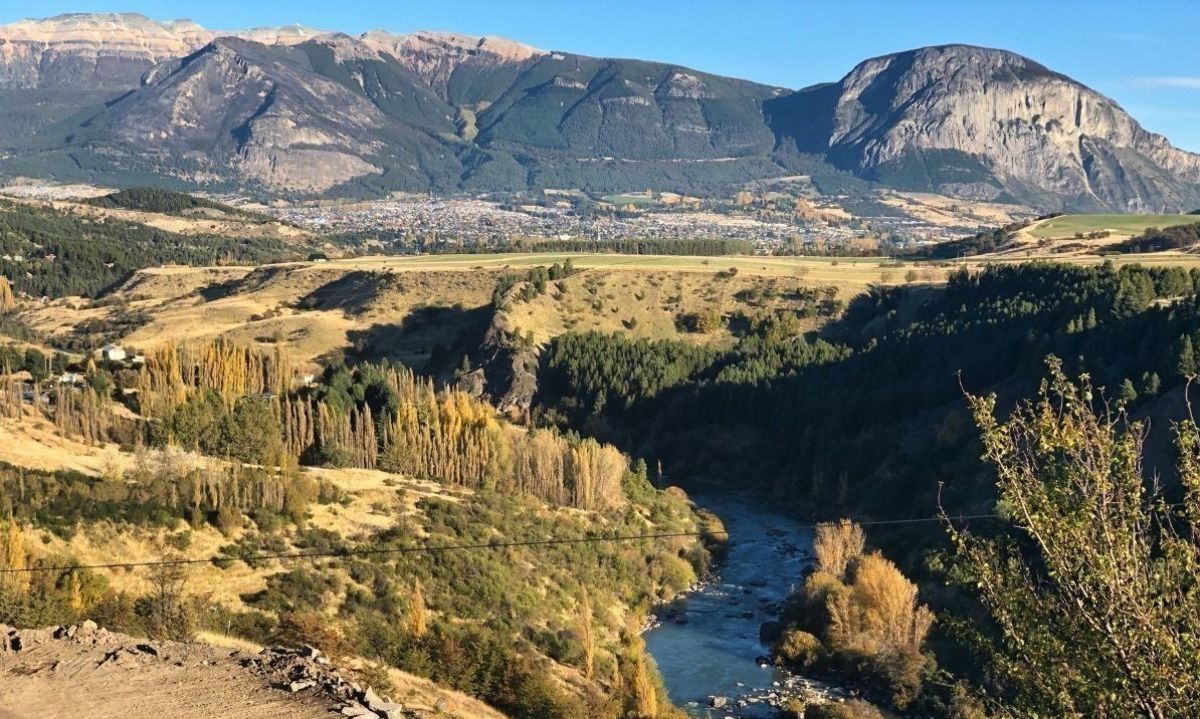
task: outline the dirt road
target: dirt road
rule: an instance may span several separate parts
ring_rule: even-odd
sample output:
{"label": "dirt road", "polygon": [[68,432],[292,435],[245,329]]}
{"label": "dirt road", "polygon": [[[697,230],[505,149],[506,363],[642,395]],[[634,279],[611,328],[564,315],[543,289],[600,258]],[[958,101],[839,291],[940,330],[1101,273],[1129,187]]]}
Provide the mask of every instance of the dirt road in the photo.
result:
{"label": "dirt road", "polygon": [[272,671],[259,656],[198,644],[145,642],[88,625],[67,628],[16,631],[0,625],[0,719],[195,719],[199,717],[229,719],[327,719],[347,703],[316,683],[294,693],[288,690],[289,678]]}

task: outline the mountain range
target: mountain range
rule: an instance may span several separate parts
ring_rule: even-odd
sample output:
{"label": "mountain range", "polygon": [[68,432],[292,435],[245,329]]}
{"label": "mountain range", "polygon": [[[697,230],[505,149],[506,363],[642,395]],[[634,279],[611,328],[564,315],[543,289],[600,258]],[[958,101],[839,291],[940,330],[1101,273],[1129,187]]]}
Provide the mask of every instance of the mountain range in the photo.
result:
{"label": "mountain range", "polygon": [[668,63],[592,57],[537,48],[500,38],[424,32],[401,35],[376,30],[355,37],[294,26],[219,33],[185,20],[160,22],[135,14],[73,14],[0,26],[0,174],[126,185],[152,183],[221,190],[239,188],[271,196],[367,196],[401,190],[441,192],[576,188],[598,193],[647,188],[715,192],[756,180],[808,175],[828,194],[849,186],[880,186],[1054,209],[1133,211],[1190,211],[1200,207],[1200,156],[1174,147],[1164,138],[1145,130],[1115,102],[1071,79],[1013,52],[962,45],[928,47],[865,60],[837,82],[794,90],[710,74]]}

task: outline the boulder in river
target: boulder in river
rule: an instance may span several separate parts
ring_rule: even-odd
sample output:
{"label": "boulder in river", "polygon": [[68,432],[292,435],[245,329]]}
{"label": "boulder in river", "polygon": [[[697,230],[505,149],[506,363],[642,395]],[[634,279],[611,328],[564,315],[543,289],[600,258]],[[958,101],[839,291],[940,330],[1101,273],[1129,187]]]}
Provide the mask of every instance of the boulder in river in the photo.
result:
{"label": "boulder in river", "polygon": [[780,622],[776,621],[768,621],[761,624],[759,630],[759,638],[762,643],[767,644],[771,644],[780,638],[783,628]]}

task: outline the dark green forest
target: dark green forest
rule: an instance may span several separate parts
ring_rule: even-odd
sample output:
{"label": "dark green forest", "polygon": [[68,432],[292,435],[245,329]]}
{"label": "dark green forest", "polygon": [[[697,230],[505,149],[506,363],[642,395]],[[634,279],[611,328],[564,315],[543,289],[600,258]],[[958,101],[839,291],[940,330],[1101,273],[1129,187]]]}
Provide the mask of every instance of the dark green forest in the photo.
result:
{"label": "dark green forest", "polygon": [[[553,339],[543,357],[536,421],[570,427],[613,442],[636,455],[660,460],[670,483],[710,480],[742,492],[763,495],[803,516],[831,520],[844,515],[866,520],[985,514],[996,511],[998,499],[994,469],[979,460],[984,451],[968,397],[995,392],[1002,417],[1019,401],[1035,396],[1048,372],[1047,357],[1058,357],[1067,376],[1090,375],[1098,408],[1112,407],[1150,421],[1145,447],[1145,473],[1164,479],[1167,501],[1178,501],[1184,494],[1176,475],[1171,424],[1188,416],[1179,388],[1200,370],[1196,352],[1200,342],[1200,271],[1105,264],[1091,267],[1036,263],[957,272],[944,287],[877,287],[853,301],[841,318],[807,335],[786,327],[787,320],[763,319],[749,326],[730,350],[698,349],[679,342],[632,340],[619,335],[569,334]],[[958,716],[952,675],[985,684],[986,654],[973,650],[954,627],[981,612],[968,583],[954,573],[953,548],[938,524],[872,527],[869,539],[921,585],[921,597],[943,615],[926,644],[938,658],[923,669],[919,656],[896,665],[865,658],[833,665],[872,692],[874,699],[925,716]],[[968,525],[986,537],[1002,525],[981,519]],[[797,645],[779,651],[806,651]]]}
{"label": "dark green forest", "polygon": [[1200,223],[1180,225],[1160,229],[1154,227],[1148,228],[1140,235],[1126,240],[1118,245],[1119,251],[1137,253],[1176,250],[1193,246],[1200,242]]}
{"label": "dark green forest", "polygon": [[213,210],[224,214],[262,221],[269,221],[267,217],[243,211],[228,205],[181,192],[177,192],[156,187],[134,187],[99,197],[89,199],[84,202],[99,207],[114,209],[125,209],[174,215],[185,215],[194,210]]}
{"label": "dark green forest", "polygon": [[1192,295],[1200,284],[1200,272],[1169,268],[1029,264],[989,267],[975,274],[954,273],[946,287],[876,287],[850,304],[843,316],[818,333],[800,335],[768,317],[751,324],[734,347],[724,352],[697,349],[677,342],[630,340],[618,335],[566,334],[551,342],[542,364],[539,402],[542,418],[598,433],[643,456],[661,458],[671,475],[721,480],[760,490],[824,513],[855,511],[867,515],[931,515],[936,511],[939,486],[945,482],[944,500],[956,508],[989,503],[986,478],[981,469],[962,392],[995,389],[1007,397],[1029,396],[1043,377],[1048,354],[1062,358],[1069,373],[1090,372],[1095,382],[1139,407],[1179,384],[1196,367],[1195,348],[1200,339],[1200,305]]}
{"label": "dark green forest", "polygon": [[207,265],[233,263],[255,264],[304,259],[308,253],[307,248],[274,239],[183,235],[136,223],[112,219],[98,219],[7,201],[0,200],[0,274],[8,279],[14,290],[34,296],[60,297],[70,295],[96,297],[137,269],[166,264]]}

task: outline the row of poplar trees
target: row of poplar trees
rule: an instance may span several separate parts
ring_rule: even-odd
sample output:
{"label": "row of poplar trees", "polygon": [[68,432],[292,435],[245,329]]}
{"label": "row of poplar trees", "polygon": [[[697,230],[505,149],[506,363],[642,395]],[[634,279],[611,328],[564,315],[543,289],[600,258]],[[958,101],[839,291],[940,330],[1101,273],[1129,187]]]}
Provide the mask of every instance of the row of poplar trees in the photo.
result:
{"label": "row of poplar trees", "polygon": [[593,510],[607,509],[623,503],[622,481],[629,469],[629,459],[616,448],[587,439],[573,441],[548,430],[526,431],[503,422],[490,404],[455,389],[442,388],[402,367],[370,367],[356,372],[370,374],[374,403],[357,395],[347,402],[317,388],[297,387],[297,371],[280,352],[262,353],[221,340],[193,347],[164,346],[146,353],[137,391],[143,415],[153,419],[166,418],[195,391],[214,391],[231,407],[242,397],[257,397],[269,402],[278,423],[285,460],[384,470],[469,488],[522,492],[555,504]]}

